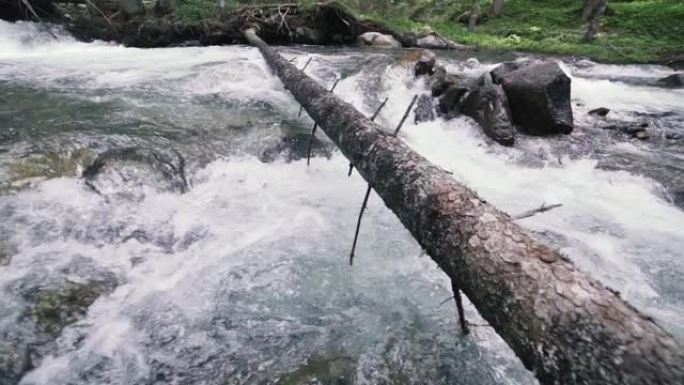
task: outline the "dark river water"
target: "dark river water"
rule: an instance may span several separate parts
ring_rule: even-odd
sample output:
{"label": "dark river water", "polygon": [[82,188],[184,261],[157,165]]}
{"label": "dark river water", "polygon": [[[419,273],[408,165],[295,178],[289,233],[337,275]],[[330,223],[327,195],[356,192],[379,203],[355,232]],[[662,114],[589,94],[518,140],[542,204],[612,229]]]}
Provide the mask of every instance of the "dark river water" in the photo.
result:
{"label": "dark river water", "polygon": [[[374,193],[370,198],[353,268],[346,263],[366,183],[356,174],[346,177],[348,163],[321,132],[310,168],[302,158],[301,139],[313,123],[269,70],[256,49],[240,46],[140,50],[103,43],[78,43],[63,34],[57,42],[31,24],[0,23],[0,384],[533,384],[537,382],[489,326],[477,327],[465,338],[458,329],[455,309],[447,279]],[[521,138],[514,149],[494,145],[466,118],[406,125],[400,135],[409,145],[512,215],[545,204],[562,203],[562,208],[520,222],[574,260],[578,266],[608,284],[674,334],[684,336],[684,215],[676,199],[684,190],[684,144],[664,137],[684,130],[684,92],[646,85],[673,71],[659,66],[615,66],[566,61],[562,66],[572,77],[576,130],[569,138]],[[427,92],[426,84],[413,79],[402,51],[290,48],[281,52],[300,66],[313,57],[307,72],[326,86],[342,78],[335,92],[369,116],[386,96],[390,99],[377,121],[388,129],[396,125],[413,94]],[[616,136],[587,114],[591,108],[610,107],[609,119],[649,123],[651,139],[645,142]],[[505,57],[454,52],[439,59],[452,71],[477,76]],[[112,164],[91,181],[80,177],[99,154],[114,154]],[[485,324],[469,302],[465,310],[470,322]],[[123,148],[136,156],[116,158]],[[164,170],[176,172],[174,184]]]}

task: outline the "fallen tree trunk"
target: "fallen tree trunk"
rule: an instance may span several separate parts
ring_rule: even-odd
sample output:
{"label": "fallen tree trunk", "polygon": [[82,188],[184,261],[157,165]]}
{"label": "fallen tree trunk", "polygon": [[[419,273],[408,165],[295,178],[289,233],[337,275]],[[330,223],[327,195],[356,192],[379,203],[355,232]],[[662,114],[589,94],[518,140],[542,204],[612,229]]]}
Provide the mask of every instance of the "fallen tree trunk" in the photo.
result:
{"label": "fallen tree trunk", "polygon": [[335,143],[443,271],[459,286],[483,316],[543,384],[684,384],[684,354],[682,345],[653,321],[620,298],[618,293],[603,286],[596,280],[576,269],[571,261],[533,238],[529,232],[513,222],[509,216],[477,196],[475,192],[457,182],[445,171],[430,162],[365,117],[351,105],[341,100],[299,70],[266,44],[250,29],[245,32],[246,39],[259,50],[287,88]]}

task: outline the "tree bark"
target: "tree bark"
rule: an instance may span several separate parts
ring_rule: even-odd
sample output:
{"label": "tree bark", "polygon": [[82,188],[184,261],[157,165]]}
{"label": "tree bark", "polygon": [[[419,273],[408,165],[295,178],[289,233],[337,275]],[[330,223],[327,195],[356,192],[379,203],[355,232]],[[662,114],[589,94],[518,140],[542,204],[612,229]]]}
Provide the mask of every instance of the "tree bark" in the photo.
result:
{"label": "tree bark", "polygon": [[482,315],[543,384],[684,384],[684,351],[682,345],[653,321],[620,298],[619,294],[577,269],[567,258],[536,240],[529,232],[513,222],[510,217],[482,199],[473,191],[454,180],[447,172],[431,163],[356,110],[300,71],[260,39],[252,29],[244,32],[248,41],[259,49],[270,66],[288,89],[358,170],[442,270],[457,283]]}
{"label": "tree bark", "polygon": [[468,21],[468,27],[469,31],[474,31],[475,28],[477,24],[478,19],[481,13],[480,0],[474,0],[470,13]]}
{"label": "tree bark", "polygon": [[590,24],[584,37],[584,41],[593,41],[595,38],[599,28],[601,20],[605,12],[609,0],[600,0],[596,8],[592,19]]}
{"label": "tree bark", "polygon": [[504,4],[504,0],[494,0],[491,5],[489,13],[493,16],[496,17],[500,16],[503,10]]}
{"label": "tree bark", "polygon": [[600,0],[583,0],[582,11],[580,18],[582,23],[584,23],[588,22],[590,18],[595,11],[598,7]]}

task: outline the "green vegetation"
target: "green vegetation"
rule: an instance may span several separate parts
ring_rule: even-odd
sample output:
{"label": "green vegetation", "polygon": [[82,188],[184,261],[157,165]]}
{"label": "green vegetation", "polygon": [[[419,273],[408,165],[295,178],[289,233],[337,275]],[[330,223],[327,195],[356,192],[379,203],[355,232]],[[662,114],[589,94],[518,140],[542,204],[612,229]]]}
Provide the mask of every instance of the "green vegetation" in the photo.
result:
{"label": "green vegetation", "polygon": [[[458,17],[470,9],[473,0],[341,0],[340,2],[364,18],[381,22],[392,28],[407,32],[435,31],[452,40],[491,49],[512,50],[553,54],[586,56],[596,60],[611,62],[655,62],[668,57],[681,56],[684,52],[684,0],[614,0],[609,2],[610,12],[603,19],[598,37],[594,42],[588,43],[582,41],[587,25],[580,22],[582,0],[506,0],[502,15],[498,17],[489,17],[472,32],[468,31],[466,25],[457,21]],[[220,13],[217,0],[178,0],[178,17],[183,21],[217,19]],[[274,1],[244,1],[226,0],[226,13],[242,5],[265,3],[274,5]],[[492,0],[481,0],[482,9],[487,10]],[[315,2],[308,0],[298,2],[306,7]]]}
{"label": "green vegetation", "polygon": [[30,310],[31,317],[37,326],[47,333],[53,335],[59,334],[65,326],[74,322],[83,317],[86,313],[88,308],[106,289],[103,283],[94,281],[83,283],[69,283],[65,288],[53,290],[44,290],[38,293],[34,299],[35,303]]}
{"label": "green vegetation", "polygon": [[[609,1],[610,13],[604,17],[597,39],[589,44],[582,41],[587,26],[581,23],[580,18],[582,2],[578,0],[506,0],[502,15],[497,18],[491,17],[476,27],[475,31],[469,32],[465,24],[457,22],[457,18],[470,8],[471,0],[437,2],[438,7],[426,6],[430,1],[409,1],[400,6],[389,7],[381,12],[371,8],[367,10],[365,16],[403,30],[416,31],[431,29],[457,42],[495,49],[515,50],[553,54],[586,56],[597,60],[611,62],[653,62],[675,55],[684,53],[684,2],[680,0],[653,0]],[[490,2],[482,1],[483,10],[488,8]]]}

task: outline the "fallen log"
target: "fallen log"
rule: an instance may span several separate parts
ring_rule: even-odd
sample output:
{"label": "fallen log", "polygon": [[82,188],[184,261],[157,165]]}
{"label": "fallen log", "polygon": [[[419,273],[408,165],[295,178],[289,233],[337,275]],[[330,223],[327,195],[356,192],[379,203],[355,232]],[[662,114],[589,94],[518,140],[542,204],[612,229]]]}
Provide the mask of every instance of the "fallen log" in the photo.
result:
{"label": "fallen log", "polygon": [[260,39],[252,28],[244,32],[247,40],[259,49],[270,66],[294,96],[374,189],[436,263],[468,297],[480,313],[543,384],[684,384],[684,350],[681,344],[648,317],[623,300],[620,295],[579,270],[564,256],[535,239],[531,233],[512,221],[511,217],[497,209],[439,167],[433,164],[364,116],[351,105],[338,98],[296,68]]}

